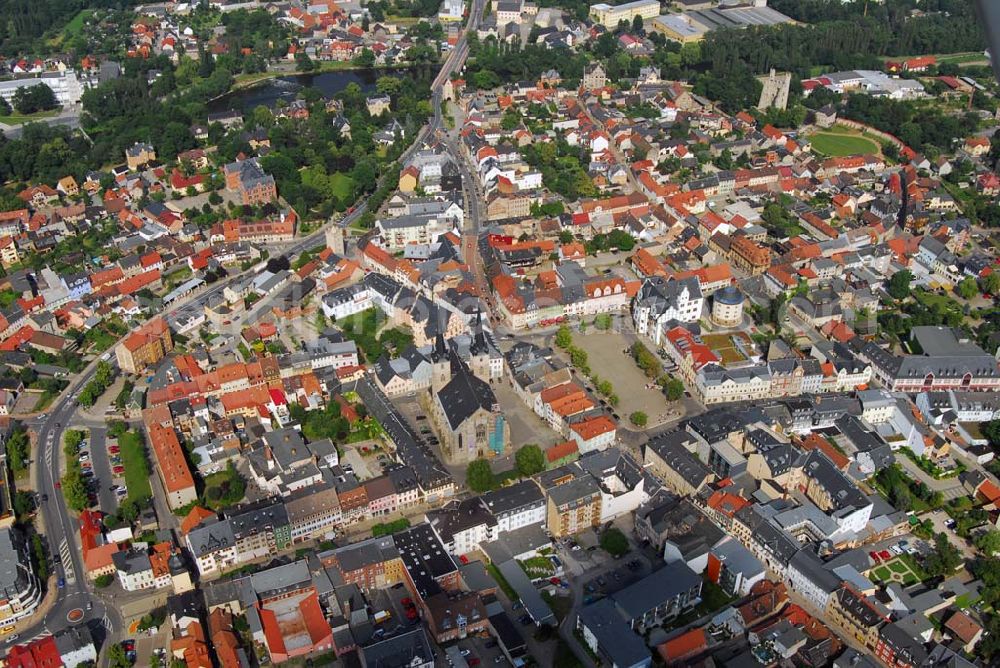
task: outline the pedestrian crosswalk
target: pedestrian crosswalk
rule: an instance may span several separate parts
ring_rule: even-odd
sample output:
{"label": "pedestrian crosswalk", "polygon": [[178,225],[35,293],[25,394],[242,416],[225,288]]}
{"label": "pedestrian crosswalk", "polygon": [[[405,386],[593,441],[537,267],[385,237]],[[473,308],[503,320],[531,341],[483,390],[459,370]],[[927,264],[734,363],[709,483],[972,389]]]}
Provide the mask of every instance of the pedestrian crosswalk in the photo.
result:
{"label": "pedestrian crosswalk", "polygon": [[112,623],[106,613],[101,621],[102,626],[109,632],[113,631],[113,627]]}
{"label": "pedestrian crosswalk", "polygon": [[19,639],[20,642],[25,645],[30,644],[36,641],[54,635],[46,629],[44,629],[28,639]]}
{"label": "pedestrian crosswalk", "polygon": [[59,547],[60,559],[63,566],[63,570],[65,574],[65,580],[69,583],[75,583],[75,573],[73,565],[71,549],[67,539],[64,537],[61,541]]}

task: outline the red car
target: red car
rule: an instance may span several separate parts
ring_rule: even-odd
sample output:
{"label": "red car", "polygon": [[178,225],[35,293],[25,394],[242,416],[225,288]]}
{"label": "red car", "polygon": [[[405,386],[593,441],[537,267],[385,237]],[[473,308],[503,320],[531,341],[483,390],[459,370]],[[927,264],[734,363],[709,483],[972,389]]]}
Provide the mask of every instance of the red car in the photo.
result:
{"label": "red car", "polygon": [[878,553],[879,552],[871,551],[868,555],[877,563],[881,561],[880,557]]}
{"label": "red car", "polygon": [[467,662],[470,667],[471,668],[479,665],[481,660],[477,657],[472,657],[467,660]]}
{"label": "red car", "polygon": [[111,446],[108,448],[108,452],[112,454],[117,454],[120,452],[120,448],[117,446]]}
{"label": "red car", "polygon": [[113,473],[117,475],[119,475],[123,474],[125,470],[123,466],[117,466],[113,467]]}
{"label": "red car", "polygon": [[560,585],[561,583],[561,579],[557,577],[553,577],[549,580],[551,584],[556,585]]}
{"label": "red car", "polygon": [[418,617],[417,611],[415,607],[411,607],[406,609],[406,615],[407,619],[411,621],[415,621]]}
{"label": "red car", "polygon": [[879,552],[879,557],[884,561],[890,560],[892,557],[891,553],[887,550],[883,550]]}

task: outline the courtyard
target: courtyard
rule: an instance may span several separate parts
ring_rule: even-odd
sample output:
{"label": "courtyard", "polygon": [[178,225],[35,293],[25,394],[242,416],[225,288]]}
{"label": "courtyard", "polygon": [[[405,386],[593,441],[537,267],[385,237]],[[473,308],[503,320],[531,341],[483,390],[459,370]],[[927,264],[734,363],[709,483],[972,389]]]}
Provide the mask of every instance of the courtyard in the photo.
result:
{"label": "courtyard", "polygon": [[901,555],[872,569],[869,574],[873,580],[881,583],[896,582],[906,587],[922,581],[922,569],[915,563],[910,555]]}
{"label": "courtyard", "polygon": [[757,354],[753,343],[749,336],[742,332],[720,334],[702,334],[702,342],[709,347],[721,361],[723,367],[747,361],[752,356]]}

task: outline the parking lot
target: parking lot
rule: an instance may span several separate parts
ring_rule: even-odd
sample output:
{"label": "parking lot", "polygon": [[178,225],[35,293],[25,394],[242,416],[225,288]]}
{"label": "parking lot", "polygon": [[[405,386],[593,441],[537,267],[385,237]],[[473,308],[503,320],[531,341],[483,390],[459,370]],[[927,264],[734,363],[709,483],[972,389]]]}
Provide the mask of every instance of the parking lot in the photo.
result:
{"label": "parking lot", "polygon": [[120,465],[119,453],[113,451],[118,449],[117,443],[114,439],[108,440],[105,428],[94,428],[90,430],[91,438],[90,456],[98,488],[98,499],[101,510],[107,513],[116,513],[120,497],[124,499],[124,494],[116,493],[111,487],[117,485],[124,489],[124,480],[114,475],[113,468]]}

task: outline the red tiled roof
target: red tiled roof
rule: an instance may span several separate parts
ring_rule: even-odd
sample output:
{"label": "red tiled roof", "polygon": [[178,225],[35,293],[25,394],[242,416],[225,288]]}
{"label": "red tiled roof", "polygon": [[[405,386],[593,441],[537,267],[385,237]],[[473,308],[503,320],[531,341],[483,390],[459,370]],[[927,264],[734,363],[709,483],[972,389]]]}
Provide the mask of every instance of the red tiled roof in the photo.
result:
{"label": "red tiled roof", "polygon": [[555,462],[579,452],[577,443],[573,440],[569,440],[552,446],[544,452],[549,463]]}

